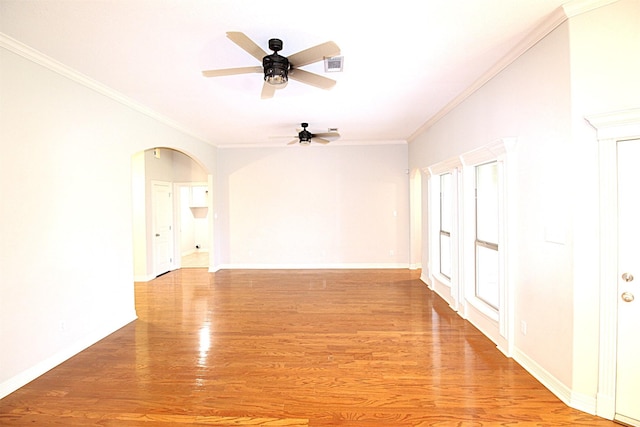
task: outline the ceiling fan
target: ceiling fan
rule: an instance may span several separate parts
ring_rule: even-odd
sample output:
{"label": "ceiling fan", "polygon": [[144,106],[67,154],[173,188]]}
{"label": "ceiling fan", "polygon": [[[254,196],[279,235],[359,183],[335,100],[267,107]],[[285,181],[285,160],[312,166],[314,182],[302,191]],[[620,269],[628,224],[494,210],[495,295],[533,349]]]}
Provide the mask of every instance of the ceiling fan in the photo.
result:
{"label": "ceiling fan", "polygon": [[295,139],[287,144],[290,145],[297,143],[304,145],[308,145],[312,142],[326,144],[334,140],[338,139],[340,135],[337,131],[333,132],[316,133],[312,133],[307,130],[308,123],[301,123],[302,130],[300,131]]}
{"label": "ceiling fan", "polygon": [[285,57],[278,54],[282,49],[283,45],[282,40],[273,38],[269,40],[269,48],[274,53],[268,54],[247,36],[241,32],[226,32],[227,37],[236,44],[261,62],[263,66],[255,66],[201,71],[204,77],[213,77],[253,73],[264,73],[264,82],[261,95],[261,99],[272,98],[277,90],[285,87],[289,78],[307,84],[326,90],[332,88],[336,82],[331,79],[298,68],[327,58],[340,55],[340,49],[334,42],[330,41],[304,50]]}

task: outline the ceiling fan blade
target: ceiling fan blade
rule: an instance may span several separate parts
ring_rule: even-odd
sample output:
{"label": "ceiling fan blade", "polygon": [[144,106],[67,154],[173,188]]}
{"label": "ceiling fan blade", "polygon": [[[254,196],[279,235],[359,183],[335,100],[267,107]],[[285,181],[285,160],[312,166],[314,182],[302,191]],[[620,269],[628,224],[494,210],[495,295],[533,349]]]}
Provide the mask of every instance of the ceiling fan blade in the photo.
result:
{"label": "ceiling fan blade", "polygon": [[255,66],[251,67],[243,67],[233,68],[214,70],[208,70],[202,71],[203,77],[213,77],[235,75],[241,74],[256,73],[263,73],[263,68],[260,66]]}
{"label": "ceiling fan blade", "polygon": [[291,69],[289,72],[289,78],[300,82],[314,86],[318,88],[327,90],[332,88],[336,83],[336,81],[304,70],[296,69]]}
{"label": "ceiling fan blade", "polygon": [[293,140],[288,143],[287,145],[292,145],[298,143],[299,143],[299,138],[298,140],[297,138]]}
{"label": "ceiling fan blade", "polygon": [[324,133],[314,133],[314,137],[318,137],[332,141],[336,140],[340,138],[340,134],[336,132],[326,132]]}
{"label": "ceiling fan blade", "polygon": [[228,38],[259,61],[262,62],[263,58],[268,55],[265,51],[242,32],[227,32],[226,34]]}
{"label": "ceiling fan blade", "polygon": [[263,84],[263,86],[261,94],[261,99],[268,99],[273,97],[276,89],[275,86],[269,84],[265,81]]}
{"label": "ceiling fan blade", "polygon": [[329,41],[322,44],[301,51],[288,56],[289,61],[293,67],[299,67],[323,60],[326,57],[331,57],[340,55],[340,50],[336,43]]}
{"label": "ceiling fan blade", "polygon": [[326,144],[330,143],[330,141],[326,139],[314,137],[310,140],[312,140],[312,142],[320,143],[322,144]]}

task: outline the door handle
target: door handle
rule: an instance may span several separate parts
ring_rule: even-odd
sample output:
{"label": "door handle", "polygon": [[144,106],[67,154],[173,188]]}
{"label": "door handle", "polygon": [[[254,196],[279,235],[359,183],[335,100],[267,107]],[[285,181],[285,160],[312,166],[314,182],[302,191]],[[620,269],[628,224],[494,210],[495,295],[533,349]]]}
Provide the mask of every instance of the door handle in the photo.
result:
{"label": "door handle", "polygon": [[630,302],[634,301],[635,298],[633,294],[629,292],[623,292],[621,295],[622,300],[626,302]]}
{"label": "door handle", "polygon": [[160,237],[160,234],[156,233],[155,235],[156,237]]}
{"label": "door handle", "polygon": [[630,273],[624,272],[621,277],[625,282],[630,282],[634,280],[634,276]]}

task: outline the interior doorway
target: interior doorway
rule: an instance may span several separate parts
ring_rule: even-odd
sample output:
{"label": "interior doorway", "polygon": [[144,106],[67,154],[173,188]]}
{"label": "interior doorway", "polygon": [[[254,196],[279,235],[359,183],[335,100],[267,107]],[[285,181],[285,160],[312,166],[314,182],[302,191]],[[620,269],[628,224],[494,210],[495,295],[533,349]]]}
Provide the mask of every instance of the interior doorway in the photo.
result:
{"label": "interior doorway", "polygon": [[176,201],[178,217],[176,222],[178,234],[177,240],[180,248],[180,268],[204,268],[209,266],[209,229],[208,225],[209,203],[209,191],[207,182],[176,183]]}
{"label": "interior doorway", "polygon": [[600,252],[600,324],[599,351],[599,370],[596,414],[634,426],[640,426],[640,407],[636,404],[640,399],[640,392],[636,385],[640,382],[640,366],[637,362],[640,357],[640,349],[635,328],[640,317],[640,292],[638,274],[632,274],[640,270],[637,246],[640,235],[640,228],[637,224],[637,213],[640,208],[640,196],[637,191],[637,183],[640,177],[637,167],[637,160],[640,155],[640,108],[588,117],[588,121],[597,131],[599,160]]}
{"label": "interior doorway", "polygon": [[[193,255],[184,260],[185,266],[209,267],[211,256],[212,226],[209,185],[211,177],[201,163],[183,152],[169,148],[153,148],[132,155],[132,167],[134,274],[134,281],[148,281],[165,272],[182,267],[183,262],[182,255]],[[158,201],[167,199],[153,196],[156,191],[153,184],[159,182],[166,184],[166,194],[170,194],[168,208],[170,212],[159,208]],[[182,247],[182,230],[183,222],[190,218],[191,222],[186,237],[198,234],[197,242],[193,239],[192,250],[185,252]],[[188,214],[181,215],[180,192],[182,187],[188,188],[189,196],[183,198],[190,201],[187,206]],[[157,223],[159,218],[169,221],[163,232],[159,232]],[[164,263],[162,267],[158,266],[158,258],[170,261]],[[163,238],[162,246],[158,246],[158,238]]]}

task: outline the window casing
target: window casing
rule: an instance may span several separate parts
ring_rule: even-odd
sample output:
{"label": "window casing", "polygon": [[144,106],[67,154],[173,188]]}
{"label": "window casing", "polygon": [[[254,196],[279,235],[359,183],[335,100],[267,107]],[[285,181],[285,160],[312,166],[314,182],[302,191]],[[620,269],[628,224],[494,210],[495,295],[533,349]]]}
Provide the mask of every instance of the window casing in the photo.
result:
{"label": "window casing", "polygon": [[[429,176],[429,209],[428,222],[430,259],[423,261],[428,267],[429,285],[466,319],[479,328],[497,344],[506,355],[513,352],[514,333],[514,298],[511,289],[509,249],[511,240],[509,231],[515,228],[514,217],[510,212],[515,212],[514,183],[512,179],[517,166],[516,138],[501,138],[455,157],[433,164],[426,169]],[[447,226],[447,178],[442,177],[451,174],[451,230]],[[450,253],[450,276],[447,273],[447,260],[440,259],[441,253]],[[446,249],[447,241],[450,245],[450,252]]]}

